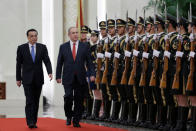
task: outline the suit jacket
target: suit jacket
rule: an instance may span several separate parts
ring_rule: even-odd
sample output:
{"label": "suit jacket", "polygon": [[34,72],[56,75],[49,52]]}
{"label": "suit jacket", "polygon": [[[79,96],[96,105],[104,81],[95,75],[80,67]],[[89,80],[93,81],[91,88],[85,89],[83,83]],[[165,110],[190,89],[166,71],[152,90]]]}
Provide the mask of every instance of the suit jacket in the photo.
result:
{"label": "suit jacket", "polygon": [[32,84],[33,80],[34,81],[38,84],[43,84],[44,82],[44,80],[42,63],[43,61],[45,65],[47,70],[48,74],[52,74],[52,68],[51,63],[49,58],[47,49],[45,45],[38,43],[36,43],[36,52],[35,61],[34,63],[30,52],[29,45],[30,44],[26,43],[19,46],[18,47],[17,52],[17,56],[16,61],[17,59],[16,68],[16,80],[19,81],[23,80],[22,81],[23,84]]}
{"label": "suit jacket", "polygon": [[[85,85],[86,81],[86,70],[85,66],[86,66],[91,76],[95,76],[94,66],[91,59],[90,48],[88,44],[86,43],[79,42],[75,62],[72,55],[72,53],[70,42],[70,41],[65,43],[60,46],[58,58],[57,62],[56,73],[56,79],[61,79],[62,76],[62,85],[71,84],[74,78],[74,73],[77,77],[77,78],[81,85]],[[62,73],[62,67],[63,69],[63,76]]]}

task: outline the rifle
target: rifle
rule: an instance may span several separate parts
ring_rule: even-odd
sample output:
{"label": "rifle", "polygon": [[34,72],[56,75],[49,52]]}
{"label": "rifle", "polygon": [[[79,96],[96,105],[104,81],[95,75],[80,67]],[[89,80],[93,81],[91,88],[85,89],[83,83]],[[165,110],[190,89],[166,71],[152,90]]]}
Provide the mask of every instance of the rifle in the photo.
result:
{"label": "rifle", "polygon": [[[121,85],[126,85],[128,80],[127,79],[127,74],[129,67],[130,58],[128,57],[126,57],[125,60],[125,68],[123,72],[123,74],[121,80]],[[129,51],[130,51],[129,39],[126,44],[126,50]],[[128,10],[126,15],[127,23],[128,21]],[[126,25],[126,29],[128,29],[128,23]]]}
{"label": "rifle", "polygon": [[[190,57],[190,71],[188,77],[187,85],[186,86],[186,91],[193,91],[193,85],[194,79],[193,78],[195,70],[195,62],[194,58]],[[192,11],[191,2],[190,4],[190,21],[192,25],[191,24],[192,28],[192,33],[194,37],[194,33],[192,21]],[[195,38],[192,42],[191,40],[191,51],[195,51]]]}
{"label": "rifle", "polygon": [[[137,56],[134,56],[133,59],[133,67],[129,78],[128,85],[134,85],[135,83],[136,75],[137,63],[138,59]],[[138,48],[139,40],[138,40],[136,41],[135,42],[134,49],[137,50],[138,50]],[[135,26],[137,29],[137,9],[136,11]],[[136,31],[135,34],[136,36]]]}
{"label": "rifle", "polygon": [[[169,64],[169,58],[165,56],[164,57],[164,63],[162,76],[160,84],[160,88],[166,88],[167,77],[167,73]],[[165,51],[169,51],[169,49],[170,43],[168,39],[166,40]],[[167,9],[165,4],[165,23],[167,19]],[[167,30],[167,35],[168,33],[168,28]],[[167,22],[165,25],[167,26]]]}
{"label": "rifle", "polygon": [[[127,56],[125,59],[125,70],[124,68],[123,74],[121,80],[121,85],[126,85],[127,83],[127,74],[130,64],[129,66],[130,60],[129,56],[128,58]],[[129,51],[130,50],[129,39],[126,45],[126,50]]]}
{"label": "rifle", "polygon": [[[101,83],[103,84],[107,84],[107,79],[108,81],[107,77],[109,64],[109,58],[107,57],[105,57],[105,68],[103,74]],[[108,40],[106,44],[106,48],[105,51],[108,52],[109,52],[109,38],[107,38]],[[108,26],[107,25],[107,12],[106,15],[106,30]]]}
{"label": "rifle", "polygon": [[[150,80],[149,86],[154,87],[155,87],[157,83],[156,82],[157,74],[156,76],[158,67],[159,59],[158,58],[154,56],[153,59],[153,69]],[[154,11],[154,20],[155,32],[157,35],[157,31],[156,16],[156,6],[155,4]],[[157,39],[156,38],[155,43],[154,49],[157,50],[158,50],[159,43]]]}
{"label": "rifle", "polygon": [[[105,69],[103,73],[102,81],[101,82],[102,84],[106,84],[108,79],[107,78],[108,71],[109,63],[109,58],[107,57],[105,57]],[[109,52],[109,43],[107,43],[106,46],[106,52]]]}
{"label": "rifle", "polygon": [[[100,84],[101,80],[101,73],[102,59],[101,58],[97,58],[97,69],[95,82],[96,84]],[[98,53],[102,53],[103,49],[103,47],[99,41],[98,48]]]}
{"label": "rifle", "polygon": [[[143,65],[142,72],[140,80],[139,86],[144,87],[142,86],[146,86],[146,72],[148,68],[148,59],[144,58],[142,59]],[[144,52],[146,52],[147,54],[148,48],[148,43],[146,39],[144,42]],[[144,11],[144,29],[145,27],[145,9]]]}
{"label": "rifle", "polygon": [[[112,76],[111,85],[115,86],[116,84],[117,86],[117,73],[119,66],[119,59],[115,57],[114,60],[114,70]],[[119,52],[119,40],[117,40],[117,42],[115,46],[115,52]]]}
{"label": "rifle", "polygon": [[[178,57],[176,59],[176,72],[174,76],[174,80],[172,85],[172,89],[178,90],[179,88],[179,81],[180,77],[181,65],[181,59],[182,58]],[[179,21],[178,6],[178,2],[177,5],[177,18],[178,30],[178,34],[180,34],[180,28]],[[182,44],[180,39],[178,42],[178,46],[177,51],[181,51],[182,49]]]}

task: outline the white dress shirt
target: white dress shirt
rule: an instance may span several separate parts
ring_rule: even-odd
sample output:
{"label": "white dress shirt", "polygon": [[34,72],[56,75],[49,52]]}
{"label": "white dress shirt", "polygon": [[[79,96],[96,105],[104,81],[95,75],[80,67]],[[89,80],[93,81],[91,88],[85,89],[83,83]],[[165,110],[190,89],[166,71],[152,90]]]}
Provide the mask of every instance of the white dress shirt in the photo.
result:
{"label": "white dress shirt", "polygon": [[30,53],[31,55],[32,47],[32,46],[34,46],[34,53],[36,57],[36,42],[34,45],[30,44],[31,43],[27,43],[29,44]]}
{"label": "white dress shirt", "polygon": [[[76,53],[75,55],[77,55],[78,45],[79,45],[79,41],[75,42],[76,45],[75,46],[77,47],[75,48],[76,50],[75,54]],[[73,43],[70,39],[71,52],[73,49]]]}

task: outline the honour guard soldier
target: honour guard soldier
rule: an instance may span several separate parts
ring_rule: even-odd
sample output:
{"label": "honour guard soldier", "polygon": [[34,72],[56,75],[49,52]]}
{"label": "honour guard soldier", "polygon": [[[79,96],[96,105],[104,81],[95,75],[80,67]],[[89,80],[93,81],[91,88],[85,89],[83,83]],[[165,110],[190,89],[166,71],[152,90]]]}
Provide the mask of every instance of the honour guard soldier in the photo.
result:
{"label": "honour guard soldier", "polygon": [[176,55],[176,74],[175,74],[173,83],[172,88],[173,94],[176,96],[178,105],[178,109],[177,124],[175,128],[174,127],[174,131],[185,130],[187,130],[186,125],[187,127],[186,122],[187,121],[189,108],[188,107],[188,99],[186,95],[185,94],[185,90],[186,90],[185,86],[187,82],[188,74],[188,67],[189,63],[188,58],[190,50],[190,44],[189,37],[187,33],[188,28],[188,20],[184,19],[186,18],[181,17],[179,21],[177,17],[178,24],[177,32],[178,30],[178,45]]}
{"label": "honour guard soldier", "polygon": [[[195,67],[196,60],[195,56],[196,48],[195,50],[196,40],[196,18],[194,17],[192,17],[191,19],[190,17],[188,28],[188,32],[190,33],[190,37],[188,38],[190,38],[191,46],[189,56],[190,60],[189,69],[190,69],[188,78],[186,88],[186,93],[189,97],[191,105],[191,124],[189,128],[188,127],[188,131],[195,131],[196,129],[196,77],[195,73],[196,75],[196,70],[194,69]],[[192,19],[192,21],[190,20]]]}
{"label": "honour guard soldier", "polygon": [[[93,98],[92,93],[89,87],[89,83],[86,83],[86,87],[87,91],[85,92],[86,94],[85,93],[84,106],[84,111],[82,117],[84,119],[85,119],[91,115],[92,110]],[[91,30],[88,26],[84,25],[81,27],[81,36],[80,41],[84,42],[90,45],[89,41],[88,34],[91,33]],[[87,72],[87,78],[88,76],[88,70]]]}
{"label": "honour guard soldier", "polygon": [[[114,62],[113,67],[113,71],[111,83],[111,88],[114,90],[115,88],[115,91],[111,91],[113,92],[113,97],[112,112],[110,120],[113,122],[119,122],[118,118],[120,110],[120,104],[119,100],[121,100],[122,104],[121,115],[119,119],[122,120],[126,120],[126,108],[127,104],[125,92],[122,91],[125,90],[121,88],[120,83],[123,71],[124,57],[125,38],[125,27],[126,23],[125,21],[121,19],[117,19],[116,22],[117,29],[118,31],[118,36],[116,44],[115,42]],[[117,93],[116,91],[117,88]]]}
{"label": "honour guard soldier", "polygon": [[153,59],[152,61],[153,51],[152,47],[155,42],[154,37],[155,32],[154,23],[154,19],[150,16],[149,16],[145,23],[146,27],[146,33],[148,33],[148,35],[143,39],[144,43],[143,56],[142,60],[143,68],[142,74],[140,80],[140,85],[143,89],[144,90],[144,94],[147,106],[147,115],[146,120],[145,122],[140,124],[139,126],[147,128],[153,127],[151,126],[155,123],[156,117],[156,107],[155,102],[153,96],[153,89],[149,87],[149,84],[151,76],[152,69],[153,69],[152,65]]}
{"label": "honour guard soldier", "polygon": [[166,103],[168,106],[167,116],[168,116],[167,120],[167,124],[164,126],[159,127],[160,130],[169,130],[175,127],[176,121],[177,111],[177,107],[176,109],[177,104],[173,95],[171,94],[173,81],[176,68],[176,63],[175,56],[176,54],[178,41],[177,38],[176,25],[177,27],[176,19],[175,17],[169,14],[167,14],[166,23],[166,25],[168,33],[165,37],[166,45],[165,43],[164,59],[164,63],[162,76],[160,84],[160,88],[163,88],[164,90],[164,94],[166,102]]}
{"label": "honour guard soldier", "polygon": [[[92,119],[90,120],[98,119],[99,117],[99,113],[102,101],[102,97],[101,92],[96,83],[94,82],[90,82],[90,89],[91,89],[93,93],[94,101],[92,113],[91,117],[86,118],[88,119]],[[93,30],[91,33],[90,43],[91,47],[90,50],[91,48],[91,54],[94,65],[95,63],[96,70],[97,72],[97,56],[98,58],[100,54],[101,55],[98,51],[99,37],[99,32],[97,30]]]}
{"label": "honour guard soldier", "polygon": [[[127,89],[126,93],[127,91],[127,98],[129,103],[128,110],[129,108],[128,112],[128,116],[127,125],[131,125],[131,127],[136,120],[137,110],[137,104],[136,91],[135,86],[131,85],[128,85],[128,83],[126,89]],[[127,22],[128,28],[128,33],[129,37],[128,41],[129,47],[129,52],[127,53],[131,52],[130,57],[131,61],[130,59],[130,64],[129,69],[127,75],[129,79],[129,77],[132,69],[133,63],[133,59],[131,58],[133,58],[131,54],[132,54],[134,47],[134,38],[136,29],[135,24],[136,24],[134,20],[130,18],[129,17]],[[127,56],[129,55],[128,53]],[[126,53],[125,54],[126,56]]]}
{"label": "honour guard soldier", "polygon": [[164,21],[161,16],[156,15],[155,27],[155,31],[157,28],[157,35],[155,38],[155,44],[154,42],[152,46],[153,52],[153,70],[151,76],[151,78],[149,86],[152,88],[153,88],[153,94],[156,102],[157,108],[157,121],[154,125],[154,126],[148,128],[157,129],[161,126],[164,126],[166,122],[167,114],[167,109],[165,99],[163,99],[164,97],[163,89],[159,88],[160,84],[161,76],[162,72],[163,58],[165,43],[165,42],[164,38],[165,34],[164,30],[165,28],[164,24],[165,25]]}
{"label": "honour guard soldier", "polygon": [[144,99],[143,88],[139,87],[140,78],[141,74],[142,67],[141,62],[143,50],[143,37],[145,36],[144,19],[141,17],[139,17],[139,19],[137,23],[137,32],[139,35],[140,36],[135,36],[134,40],[135,42],[133,52],[133,68],[130,76],[129,81],[134,81],[127,84],[135,86],[136,90],[137,102],[138,102],[139,112],[138,120],[132,125],[137,126],[141,123],[145,121],[146,117],[146,104],[144,104]]}
{"label": "honour guard soldier", "polygon": [[111,100],[113,100],[113,94],[111,97],[112,92],[110,91],[112,90],[110,84],[112,76],[113,66],[113,54],[112,54],[114,51],[114,40],[116,39],[116,35],[115,22],[113,19],[109,19],[107,20],[108,38],[105,40],[108,41],[104,43],[105,58],[104,69],[101,84],[100,86],[102,91],[103,103],[103,114],[100,118],[99,120],[108,120],[109,116],[110,116],[111,104]]}

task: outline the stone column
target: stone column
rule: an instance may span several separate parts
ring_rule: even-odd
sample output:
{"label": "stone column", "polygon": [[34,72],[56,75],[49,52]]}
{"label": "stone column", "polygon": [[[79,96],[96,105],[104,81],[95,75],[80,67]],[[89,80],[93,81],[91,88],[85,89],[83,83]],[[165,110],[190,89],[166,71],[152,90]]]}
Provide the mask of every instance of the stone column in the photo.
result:
{"label": "stone column", "polygon": [[68,39],[68,32],[67,32],[69,27],[74,26],[76,26],[77,16],[77,8],[78,0],[63,0],[63,40],[65,43]]}

